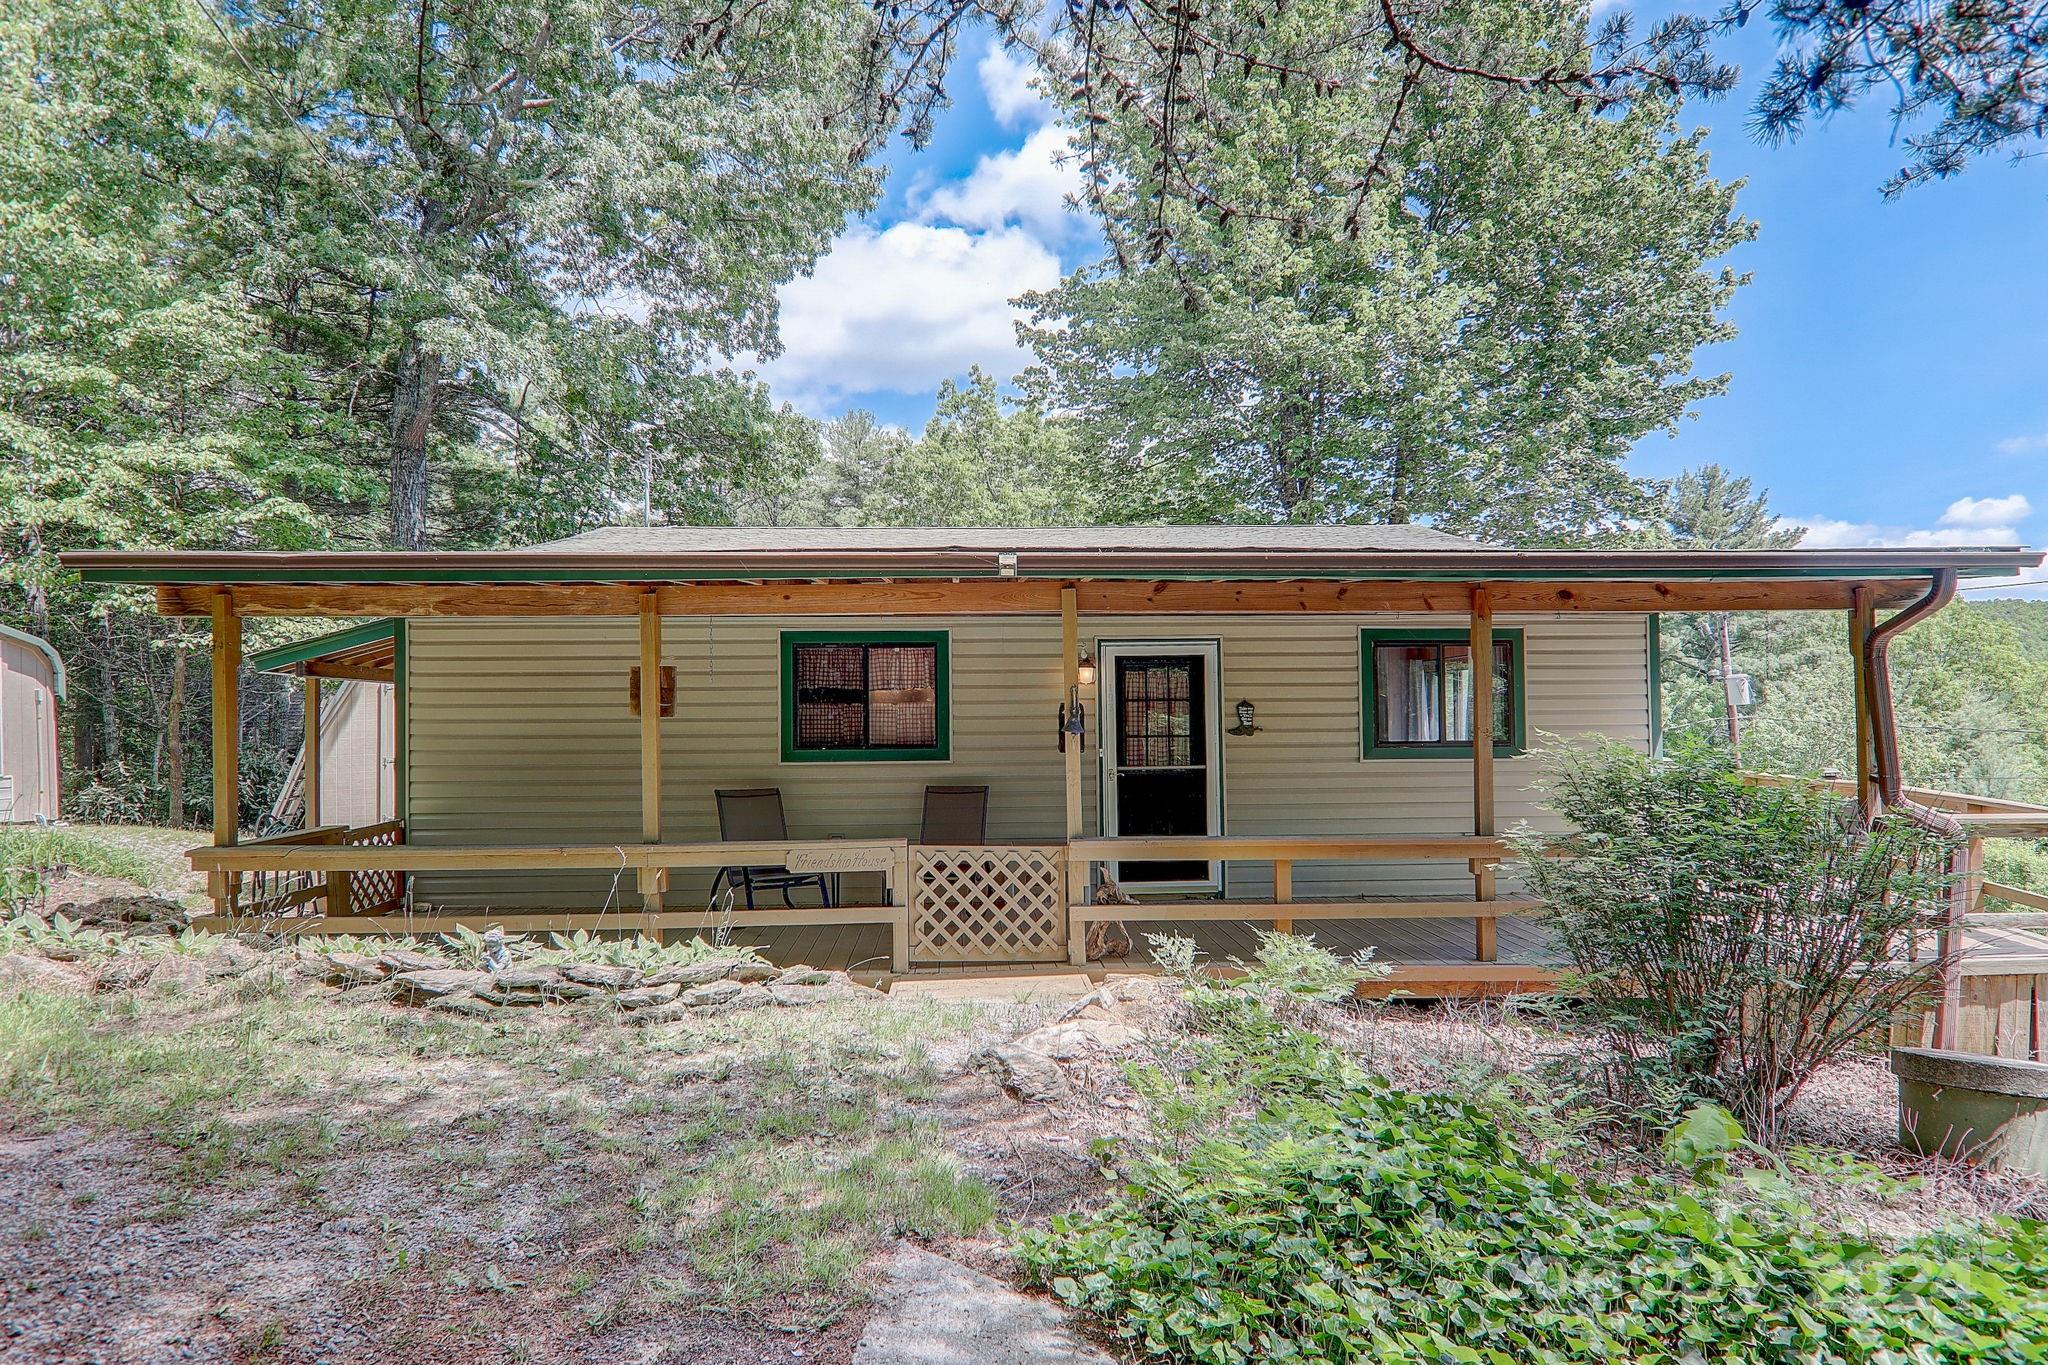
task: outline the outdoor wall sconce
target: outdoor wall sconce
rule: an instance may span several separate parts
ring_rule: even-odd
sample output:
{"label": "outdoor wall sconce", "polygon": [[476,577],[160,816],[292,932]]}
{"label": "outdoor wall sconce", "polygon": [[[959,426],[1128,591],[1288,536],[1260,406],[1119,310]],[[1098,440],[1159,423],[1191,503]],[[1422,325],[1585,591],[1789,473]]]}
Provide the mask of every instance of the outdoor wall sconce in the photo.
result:
{"label": "outdoor wall sconce", "polygon": [[1238,724],[1226,732],[1234,736],[1248,736],[1258,733],[1261,727],[1255,725],[1255,706],[1248,700],[1241,700],[1234,706]]}
{"label": "outdoor wall sconce", "polygon": [[1095,663],[1085,649],[1080,652],[1076,671],[1077,685],[1070,689],[1068,700],[1060,706],[1058,714],[1058,751],[1065,753],[1070,735],[1079,752],[1085,752],[1086,719],[1084,706],[1080,698],[1081,688],[1093,686],[1096,676]]}

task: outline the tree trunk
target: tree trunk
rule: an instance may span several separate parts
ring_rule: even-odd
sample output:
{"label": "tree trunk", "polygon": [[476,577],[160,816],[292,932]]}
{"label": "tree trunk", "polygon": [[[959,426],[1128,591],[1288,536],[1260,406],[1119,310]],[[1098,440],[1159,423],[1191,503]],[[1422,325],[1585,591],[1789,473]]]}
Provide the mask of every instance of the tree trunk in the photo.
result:
{"label": "tree trunk", "polygon": [[118,682],[119,662],[116,656],[116,642],[112,615],[102,614],[100,625],[101,643],[100,673],[101,685],[99,700],[105,759],[117,764],[122,760],[122,731],[118,700]]}
{"label": "tree trunk", "polygon": [[1405,442],[1396,443],[1393,456],[1390,495],[1386,516],[1389,524],[1406,524],[1411,520],[1410,503],[1414,475],[1413,454]]}
{"label": "tree trunk", "polygon": [[399,358],[390,419],[390,535],[393,548],[417,551],[425,548],[429,476],[427,443],[433,420],[440,373],[440,358],[422,347],[417,338],[407,337]]}
{"label": "tree trunk", "polygon": [[1729,614],[1720,613],[1718,625],[1718,645],[1727,734],[1733,761],[1740,765],[1740,726],[1732,662],[1732,648]]}
{"label": "tree trunk", "polygon": [[184,781],[184,756],[182,746],[182,723],[186,686],[187,656],[180,639],[173,637],[172,678],[166,726],[168,738],[168,823],[175,827],[184,825],[185,820]]}

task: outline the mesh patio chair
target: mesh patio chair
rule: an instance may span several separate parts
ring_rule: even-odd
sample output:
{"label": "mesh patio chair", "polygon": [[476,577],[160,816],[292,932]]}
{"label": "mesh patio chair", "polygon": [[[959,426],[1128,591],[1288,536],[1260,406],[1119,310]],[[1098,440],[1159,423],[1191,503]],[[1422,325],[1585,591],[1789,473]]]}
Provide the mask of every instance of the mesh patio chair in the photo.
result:
{"label": "mesh patio chair", "polygon": [[928,845],[981,845],[987,842],[988,805],[989,786],[926,786],[919,842]]}
{"label": "mesh patio chair", "polygon": [[[788,838],[781,795],[778,788],[715,790],[721,839],[725,841],[779,841]],[[754,909],[756,891],[778,891],[787,906],[795,908],[789,892],[796,887],[815,886],[825,907],[834,903],[825,873],[792,873],[785,865],[736,865],[720,868],[710,891],[714,901],[723,885],[743,895],[747,909]]]}

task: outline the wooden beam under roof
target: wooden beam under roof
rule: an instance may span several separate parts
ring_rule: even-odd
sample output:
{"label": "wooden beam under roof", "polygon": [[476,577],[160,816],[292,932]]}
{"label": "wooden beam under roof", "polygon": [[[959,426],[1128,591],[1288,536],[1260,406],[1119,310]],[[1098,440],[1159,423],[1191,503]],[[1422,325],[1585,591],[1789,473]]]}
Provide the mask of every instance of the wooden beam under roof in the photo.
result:
{"label": "wooden beam under roof", "polygon": [[[360,617],[637,617],[643,588],[618,584],[363,584],[255,584],[234,587],[236,610],[241,616]],[[1059,615],[1061,583],[1004,579],[949,583],[915,581],[754,585],[736,583],[670,584],[655,588],[662,616],[813,615]],[[1464,614],[1470,610],[1471,583],[1400,581],[1300,581],[1096,580],[1077,585],[1079,611],[1092,614],[1295,614],[1401,612]],[[1487,584],[1496,613],[1849,610],[1854,582],[1829,579],[1511,582]],[[207,616],[217,587],[210,585],[160,585],[156,610],[167,617]],[[1922,579],[1867,581],[1875,606],[1901,606],[1924,591]]]}

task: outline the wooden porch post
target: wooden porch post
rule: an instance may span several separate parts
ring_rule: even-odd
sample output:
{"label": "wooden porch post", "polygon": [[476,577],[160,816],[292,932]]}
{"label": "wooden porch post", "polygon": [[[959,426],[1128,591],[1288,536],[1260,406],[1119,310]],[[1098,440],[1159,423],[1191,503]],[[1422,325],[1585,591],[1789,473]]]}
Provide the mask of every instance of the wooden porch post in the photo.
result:
{"label": "wooden porch post", "polygon": [[[1469,649],[1472,674],[1473,834],[1487,837],[1495,833],[1494,746],[1493,725],[1492,612],[1489,591],[1483,584],[1472,588]],[[1471,863],[1475,903],[1486,903],[1495,900],[1497,863],[1490,859],[1476,859]],[[1496,920],[1484,916],[1475,918],[1475,961],[1490,962],[1497,958]]]}
{"label": "wooden porch post", "polygon": [[1869,587],[1860,584],[1852,588],[1852,605],[1849,615],[1849,634],[1853,669],[1855,734],[1855,780],[1858,805],[1866,818],[1874,816],[1878,803],[1874,783],[1872,756],[1872,734],[1867,667],[1864,651],[1865,642],[1874,624],[1874,597]]}
{"label": "wooden porch post", "polygon": [[[238,779],[238,689],[242,632],[231,594],[224,589],[215,593],[211,606],[211,711],[213,778],[213,844],[220,848],[238,843],[239,788]],[[216,872],[209,875],[209,891],[220,913],[233,913],[240,874]]]}
{"label": "wooden porch post", "polygon": [[[661,660],[661,621],[657,591],[649,587],[641,595],[639,603],[639,694],[642,837],[645,843],[660,843],[662,836],[662,781],[660,733],[662,683]],[[662,912],[667,869],[642,867],[638,876],[645,914],[643,930],[650,938],[659,934],[654,917]]]}
{"label": "wooden porch post", "polygon": [[[1062,701],[1072,704],[1079,698],[1079,656],[1078,591],[1071,583],[1061,588]],[[1064,745],[1064,808],[1065,838],[1069,843],[1083,836],[1082,750],[1086,736],[1068,736]],[[1088,888],[1088,867],[1066,859],[1064,884],[1066,897],[1070,964],[1085,967],[1087,956],[1085,923],[1074,920],[1071,907],[1085,902]]]}
{"label": "wooden porch post", "polygon": [[320,784],[321,780],[320,729],[321,680],[309,672],[303,679],[304,731],[302,774],[302,787],[304,798],[304,828],[311,829],[319,826],[322,821]]}

